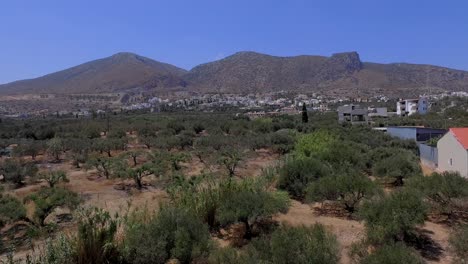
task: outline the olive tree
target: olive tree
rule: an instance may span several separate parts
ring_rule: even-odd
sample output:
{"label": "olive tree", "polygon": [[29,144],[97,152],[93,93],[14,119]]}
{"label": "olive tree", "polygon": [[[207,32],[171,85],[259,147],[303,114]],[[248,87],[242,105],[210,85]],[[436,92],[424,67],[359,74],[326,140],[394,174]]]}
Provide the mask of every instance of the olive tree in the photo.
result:
{"label": "olive tree", "polygon": [[87,161],[84,167],[88,170],[92,168],[95,168],[100,176],[102,177],[106,177],[107,180],[111,177],[114,170],[115,169],[119,170],[121,168],[125,166],[121,165],[123,163],[122,159],[121,159],[117,157],[114,158],[101,156],[99,155],[92,155]]}
{"label": "olive tree", "polygon": [[57,171],[51,171],[39,173],[39,179],[42,179],[46,181],[51,188],[53,187],[60,182],[67,182],[69,181],[66,175],[65,171],[59,170]]}
{"label": "olive tree", "polygon": [[55,160],[56,161],[60,161],[60,154],[64,152],[65,148],[64,143],[62,139],[58,137],[54,137],[47,142],[47,151]]}
{"label": "olive tree", "polygon": [[0,228],[4,226],[6,224],[14,222],[19,220],[26,219],[26,209],[21,201],[14,197],[10,195],[6,195],[0,194]]}
{"label": "olive tree", "polygon": [[150,175],[154,173],[153,171],[154,169],[151,165],[151,163],[146,163],[138,167],[128,168],[128,167],[119,172],[119,173],[124,175],[125,177],[133,179],[138,190],[141,190],[143,187],[142,179],[146,176]]}
{"label": "olive tree", "polygon": [[393,264],[397,263],[414,264],[421,264],[425,263],[416,251],[406,246],[402,243],[391,243],[377,248],[376,250],[362,258],[359,263],[364,264]]}
{"label": "olive tree", "polygon": [[307,186],[312,182],[320,178],[331,175],[332,171],[329,167],[319,160],[314,158],[290,158],[285,161],[285,164],[281,167],[279,172],[280,176],[278,182],[278,188],[285,190],[293,197],[301,200],[305,198],[306,190]]}
{"label": "olive tree", "polygon": [[125,260],[135,264],[166,263],[170,259],[175,260],[179,263],[192,263],[192,261],[197,259],[207,257],[212,246],[209,232],[207,226],[203,223],[189,211],[184,209],[172,207],[163,207],[159,212],[146,223],[127,221],[125,232],[125,238],[123,250]]}
{"label": "olive tree", "polygon": [[376,176],[381,177],[387,177],[394,178],[394,186],[400,186],[404,184],[404,179],[419,175],[421,174],[421,170],[418,159],[415,155],[408,153],[400,153],[402,154],[392,156],[387,158],[383,159],[375,164],[373,168],[373,172]]}
{"label": "olive tree", "polygon": [[261,190],[250,190],[243,187],[236,189],[225,196],[221,203],[219,210],[219,219],[222,224],[230,224],[238,222],[243,223],[245,227],[245,232],[244,239],[251,239],[253,234],[252,231],[252,226],[258,219],[267,218],[279,212],[286,212],[289,206],[289,199],[287,194],[283,192],[269,192]]}
{"label": "olive tree", "polygon": [[429,176],[414,177],[409,183],[408,188],[416,191],[420,191],[423,195],[430,203],[435,210],[446,215],[449,219],[453,218],[457,210],[462,210],[462,205],[459,203],[464,199],[468,198],[468,180],[460,175],[459,173],[453,172],[445,172],[441,173],[434,173]]}
{"label": "olive tree", "polygon": [[17,147],[15,147],[13,151],[13,155],[17,157],[30,156],[32,160],[36,159],[37,155],[46,148],[45,147],[43,141],[35,140],[27,140],[19,143]]}
{"label": "olive tree", "polygon": [[379,193],[380,190],[376,184],[366,176],[358,172],[352,172],[347,173],[345,172],[338,173],[338,175],[329,176],[321,178],[309,185],[307,189],[307,200],[313,202],[321,202],[327,200],[335,200],[342,204],[344,208],[349,214],[353,214],[356,210],[356,208],[363,199],[371,197]]}
{"label": "olive tree", "polygon": [[4,181],[13,183],[16,187],[20,187],[24,184],[24,180],[27,176],[31,177],[35,177],[38,171],[38,169],[34,163],[25,161],[20,159],[19,160],[15,159],[8,159],[1,163],[0,164],[0,174],[3,174],[4,178]]}
{"label": "olive tree", "polygon": [[306,264],[310,263],[333,264],[339,263],[340,258],[339,247],[336,237],[323,226],[318,223],[310,227],[300,226],[302,227],[289,227],[285,226],[277,229],[269,236],[265,236],[253,241],[239,252],[229,248],[225,248],[213,251],[209,259],[209,264],[236,264],[245,263],[249,264],[262,263],[285,263]]}
{"label": "olive tree", "polygon": [[85,139],[71,138],[72,139],[67,139],[66,144],[68,148],[70,151],[68,154],[68,158],[71,160],[73,165],[78,169],[80,168],[80,163],[85,163],[92,148],[91,147],[90,141],[89,139]]}
{"label": "olive tree", "polygon": [[234,177],[235,175],[236,170],[239,164],[242,160],[242,156],[240,152],[238,150],[234,149],[230,149],[222,152],[220,157],[219,162],[226,170],[230,179]]}
{"label": "olive tree", "polygon": [[401,190],[393,193],[385,197],[381,197],[364,203],[359,212],[360,215],[365,222],[367,233],[369,240],[377,243],[381,243],[397,241],[401,241],[413,231],[416,226],[424,223],[426,217],[427,207],[418,193],[405,190]]}

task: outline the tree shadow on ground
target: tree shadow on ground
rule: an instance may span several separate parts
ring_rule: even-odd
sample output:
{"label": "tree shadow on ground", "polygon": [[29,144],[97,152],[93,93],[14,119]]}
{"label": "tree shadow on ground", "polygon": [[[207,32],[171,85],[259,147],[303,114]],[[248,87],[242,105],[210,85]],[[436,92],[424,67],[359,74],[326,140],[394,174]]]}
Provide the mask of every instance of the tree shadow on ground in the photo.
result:
{"label": "tree shadow on ground", "polygon": [[415,249],[420,252],[421,256],[426,259],[433,261],[440,261],[440,257],[441,257],[444,251],[441,245],[434,241],[430,236],[434,233],[426,229],[419,229],[413,233],[406,236],[405,241],[407,245]]}

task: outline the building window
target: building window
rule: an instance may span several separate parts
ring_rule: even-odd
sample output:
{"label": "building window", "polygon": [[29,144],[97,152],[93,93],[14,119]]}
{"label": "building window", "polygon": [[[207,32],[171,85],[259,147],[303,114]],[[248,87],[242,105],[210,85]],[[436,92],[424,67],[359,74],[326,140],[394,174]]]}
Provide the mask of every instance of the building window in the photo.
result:
{"label": "building window", "polygon": [[452,166],[453,165],[453,161],[451,157],[449,160],[449,165]]}

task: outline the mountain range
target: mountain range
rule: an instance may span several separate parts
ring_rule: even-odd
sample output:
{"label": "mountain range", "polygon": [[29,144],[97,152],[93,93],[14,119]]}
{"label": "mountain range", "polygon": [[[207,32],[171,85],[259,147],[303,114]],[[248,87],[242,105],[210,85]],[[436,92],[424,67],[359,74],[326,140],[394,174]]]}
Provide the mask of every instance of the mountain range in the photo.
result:
{"label": "mountain range", "polygon": [[111,93],[131,91],[183,91],[199,93],[262,93],[278,91],[305,92],[317,92],[325,95],[344,96],[370,96],[374,95],[405,96],[431,93],[443,91],[468,91],[468,72],[436,66],[402,63],[385,64],[362,62],[357,52],[336,53],[329,57],[304,55],[291,57],[281,57],[251,52],[239,52],[223,59],[199,65],[188,71],[169,64],[160,62],[131,53],[119,53],[109,57],[88,62],[74,67],[37,78],[0,85],[0,94],[88,94]]}

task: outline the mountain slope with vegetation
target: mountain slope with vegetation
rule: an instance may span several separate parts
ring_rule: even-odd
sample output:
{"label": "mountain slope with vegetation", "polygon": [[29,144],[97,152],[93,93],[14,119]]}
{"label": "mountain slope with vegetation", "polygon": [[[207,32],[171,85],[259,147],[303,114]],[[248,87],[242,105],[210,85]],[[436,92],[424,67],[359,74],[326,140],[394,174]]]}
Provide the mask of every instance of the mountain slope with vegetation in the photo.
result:
{"label": "mountain slope with vegetation", "polygon": [[336,53],[329,57],[304,55],[292,57],[281,57],[251,52],[240,52],[222,59],[197,66],[187,71],[168,64],[162,63],[131,53],[119,53],[110,57],[93,61],[65,70],[34,79],[26,80],[0,85],[0,94],[28,94],[51,93],[73,94],[82,93],[113,93],[127,91],[153,91],[160,92],[181,91],[204,93],[262,93],[280,91],[305,92],[317,92],[325,95],[336,96],[364,97],[378,95],[384,95],[397,97],[406,96],[413,96],[444,91],[468,91],[468,72],[430,65],[422,65],[401,63],[385,64],[362,62],[357,52]]}
{"label": "mountain slope with vegetation", "polygon": [[330,57],[314,56],[279,57],[250,52],[240,52],[221,60],[201,65],[192,69],[185,77],[192,89],[208,92],[234,92],[238,93],[280,91],[321,92],[325,94],[334,95],[362,96],[379,94],[394,95],[429,93],[441,90],[454,91],[468,90],[468,72],[429,65],[405,64],[401,63],[389,64],[383,64],[362,62],[357,52],[351,52],[334,54]]}
{"label": "mountain slope with vegetation", "polygon": [[119,92],[134,89],[159,89],[173,87],[185,86],[185,83],[181,77],[186,71],[171,65],[155,61],[145,57],[130,53],[118,53],[109,57],[92,61],[61,71],[33,79],[19,81],[3,85],[0,85],[0,93],[7,94],[23,94],[28,93],[32,94],[43,93],[66,93],[70,94],[77,93],[93,93],[97,94],[102,93]]}

